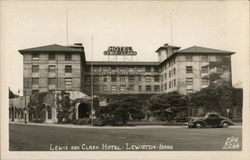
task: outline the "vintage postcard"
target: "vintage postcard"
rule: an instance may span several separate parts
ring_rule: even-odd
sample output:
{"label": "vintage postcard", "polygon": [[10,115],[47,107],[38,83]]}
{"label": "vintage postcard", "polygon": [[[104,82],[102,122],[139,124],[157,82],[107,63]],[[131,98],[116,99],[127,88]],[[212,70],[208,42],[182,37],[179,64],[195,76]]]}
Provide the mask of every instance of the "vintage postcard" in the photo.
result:
{"label": "vintage postcard", "polygon": [[12,159],[180,159],[249,160],[249,61],[249,1],[112,1],[22,1],[0,1],[1,67],[1,159],[7,160]]}

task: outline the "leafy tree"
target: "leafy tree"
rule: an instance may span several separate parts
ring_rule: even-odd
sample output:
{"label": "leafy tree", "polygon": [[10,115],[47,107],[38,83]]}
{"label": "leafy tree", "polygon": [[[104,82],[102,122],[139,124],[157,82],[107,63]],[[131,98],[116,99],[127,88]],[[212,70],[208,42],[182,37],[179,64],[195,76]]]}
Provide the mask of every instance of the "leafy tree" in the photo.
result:
{"label": "leafy tree", "polygon": [[134,119],[140,120],[145,117],[144,110],[145,112],[144,108],[146,101],[150,96],[151,95],[147,95],[139,94],[137,95],[118,95],[113,97],[111,94],[110,99],[112,99],[112,101],[105,107],[101,107],[100,110],[100,117],[106,121],[110,124],[120,123],[122,124],[126,124],[129,119],[129,116]]}
{"label": "leafy tree", "polygon": [[69,94],[64,91],[60,91],[62,92],[59,94],[57,94],[57,113],[58,123],[67,123],[71,122],[70,115],[73,112],[75,112],[75,109],[72,108],[75,106],[71,105],[74,103],[70,101]]}
{"label": "leafy tree", "polygon": [[32,116],[31,118],[34,120],[39,120],[44,121],[45,119],[45,114],[46,106],[45,104],[47,92],[43,92],[43,93],[32,94],[30,97],[30,102],[28,103],[28,107],[30,112]]}
{"label": "leafy tree", "polygon": [[186,109],[188,105],[188,99],[187,97],[176,92],[171,92],[171,93],[155,95],[150,98],[150,101],[149,108],[151,111],[158,119],[163,120],[173,120],[174,118],[177,114],[179,112]]}

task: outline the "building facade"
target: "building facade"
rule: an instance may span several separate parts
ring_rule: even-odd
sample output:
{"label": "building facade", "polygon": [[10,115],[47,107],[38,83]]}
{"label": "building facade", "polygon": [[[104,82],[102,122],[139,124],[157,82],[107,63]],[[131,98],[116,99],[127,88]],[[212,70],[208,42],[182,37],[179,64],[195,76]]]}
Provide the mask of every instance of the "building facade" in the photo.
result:
{"label": "building facade", "polygon": [[61,46],[56,44],[42,47],[18,50],[23,55],[24,71],[24,90],[27,96],[37,92],[44,92],[57,90],[80,91],[89,94],[93,93],[96,95],[115,94],[166,93],[176,91],[182,94],[192,93],[211,85],[220,85],[226,83],[232,85],[231,70],[231,56],[234,52],[220,50],[195,46],[181,50],[179,46],[173,46],[166,44],[160,47],[156,51],[160,60],[155,62],[111,61],[86,61],[85,58],[84,48],[80,43],[72,46]]}
{"label": "building facade", "polygon": [[182,94],[186,94],[195,92],[200,90],[209,86],[227,84],[231,86],[232,84],[231,60],[231,56],[234,52],[220,50],[202,47],[195,46],[181,50],[178,49],[181,47],[172,46],[165,44],[156,51],[158,54],[160,62],[159,66],[161,75],[161,92],[164,93],[175,91],[177,91]]}
{"label": "building facade", "polygon": [[[99,62],[95,61],[93,64],[93,90],[94,94],[122,94],[155,93],[160,93],[160,75],[158,62]],[[91,68],[92,62],[86,62],[85,83],[85,93],[91,93],[92,67]]]}
{"label": "building facade", "polygon": [[23,88],[27,97],[33,93],[41,92],[66,90],[79,91],[83,91],[83,82],[85,59],[84,48],[79,44],[72,46],[61,46],[56,44],[52,45],[20,50],[19,51],[23,56]]}

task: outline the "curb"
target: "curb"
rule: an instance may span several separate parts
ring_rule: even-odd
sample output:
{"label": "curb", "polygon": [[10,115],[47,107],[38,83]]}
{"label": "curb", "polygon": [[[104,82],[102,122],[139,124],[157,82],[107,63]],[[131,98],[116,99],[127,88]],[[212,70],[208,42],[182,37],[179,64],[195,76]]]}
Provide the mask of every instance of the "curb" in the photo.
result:
{"label": "curb", "polygon": [[[189,128],[185,125],[175,125],[177,126],[171,125],[145,125],[127,126],[100,126],[82,125],[64,124],[58,124],[40,123],[23,123],[13,122],[9,122],[9,124],[27,125],[40,126],[60,127],[63,128],[75,128],[92,129],[138,129],[159,128]],[[230,128],[240,128],[243,126],[230,126]]]}

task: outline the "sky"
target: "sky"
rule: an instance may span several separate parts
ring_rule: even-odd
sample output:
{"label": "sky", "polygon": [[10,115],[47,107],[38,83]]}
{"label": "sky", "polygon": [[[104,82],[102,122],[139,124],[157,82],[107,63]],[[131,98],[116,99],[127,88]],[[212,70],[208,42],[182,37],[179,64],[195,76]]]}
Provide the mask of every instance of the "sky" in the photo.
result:
{"label": "sky", "polygon": [[[78,43],[82,43],[85,48],[86,59],[91,61],[91,38],[93,35],[93,48],[94,60],[108,60],[108,57],[103,55],[103,51],[107,50],[109,46],[132,46],[134,51],[138,53],[134,58],[134,61],[157,61],[158,58],[155,52],[159,47],[166,43],[179,46],[183,49],[194,45],[237,52],[232,57],[232,73],[233,85],[239,81],[246,82],[246,77],[249,73],[249,1],[138,1],[134,2],[128,1],[122,1],[118,2],[112,1],[96,1],[92,2],[88,1],[35,1],[1,1],[0,11],[1,29],[0,27],[1,39],[1,63],[7,65],[3,67],[7,77],[7,84],[15,93],[19,89],[23,89],[23,61],[22,56],[17,50],[34,47],[53,44],[67,45],[66,37],[67,29],[66,17],[68,11],[68,44]],[[171,14],[172,16],[172,44],[171,41]]]}

